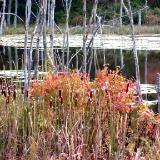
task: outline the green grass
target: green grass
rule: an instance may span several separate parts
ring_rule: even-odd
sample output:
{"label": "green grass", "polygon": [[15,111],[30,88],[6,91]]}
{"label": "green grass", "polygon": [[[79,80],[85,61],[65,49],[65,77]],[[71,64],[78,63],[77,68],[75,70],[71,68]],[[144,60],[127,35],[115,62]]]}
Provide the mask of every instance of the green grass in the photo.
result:
{"label": "green grass", "polygon": [[[126,25],[122,27],[118,27],[104,26],[103,29],[103,34],[108,34],[125,35],[129,35],[130,33],[130,26],[128,25]],[[152,26],[149,26],[143,25],[140,27],[136,25],[135,26],[135,31],[136,35],[147,34],[160,34],[160,26],[156,25]],[[24,27],[22,25],[18,25],[16,29],[12,26],[6,26],[4,30],[4,33],[7,34],[24,34]],[[83,28],[82,26],[72,27],[71,25],[70,30],[70,34],[82,34],[83,32]],[[29,33],[31,34],[34,30],[35,25],[31,25],[29,29]],[[64,29],[64,27],[61,23],[60,28],[62,31],[63,33]],[[50,33],[51,31],[51,30],[47,28],[47,33]],[[57,30],[55,30],[56,33],[61,33]],[[90,33],[92,33],[91,31],[90,29]]]}

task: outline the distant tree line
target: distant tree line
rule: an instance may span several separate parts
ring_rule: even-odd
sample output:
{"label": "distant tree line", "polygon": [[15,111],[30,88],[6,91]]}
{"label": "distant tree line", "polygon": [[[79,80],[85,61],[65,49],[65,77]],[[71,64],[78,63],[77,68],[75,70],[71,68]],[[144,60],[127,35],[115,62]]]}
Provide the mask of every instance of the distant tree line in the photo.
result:
{"label": "distant tree line", "polygon": [[[160,0],[131,0],[131,4],[133,8],[133,11],[137,11],[139,9],[143,8],[146,1],[147,1],[147,5],[149,6],[149,14],[146,21],[144,20],[145,16],[146,13],[142,13],[142,22],[144,23],[147,21],[152,21],[152,22],[157,20],[157,17],[160,17]],[[119,16],[120,16],[120,11],[119,13],[120,7],[120,0],[99,0],[98,8],[97,9],[97,13],[101,16],[107,21]],[[83,9],[82,11],[83,5],[83,1],[81,0],[73,0],[72,3],[70,16],[69,21],[71,25],[82,25]],[[25,19],[25,14],[26,0],[6,0],[5,12],[10,12],[15,13],[23,19]],[[64,0],[56,0],[55,3],[55,21],[58,23],[65,23],[65,7]],[[31,23],[35,23],[37,14],[38,14],[38,7],[40,7],[40,0],[32,0],[32,4]],[[93,5],[93,0],[88,0],[86,1],[87,5],[86,12],[88,20],[90,16]],[[14,16],[8,15],[6,19],[6,21],[9,25],[12,24],[16,23],[16,20]],[[2,13],[3,9],[3,0],[1,0],[0,3],[0,10]],[[138,14],[134,14],[134,21],[138,23]],[[128,19],[126,19],[125,22],[128,23]]]}

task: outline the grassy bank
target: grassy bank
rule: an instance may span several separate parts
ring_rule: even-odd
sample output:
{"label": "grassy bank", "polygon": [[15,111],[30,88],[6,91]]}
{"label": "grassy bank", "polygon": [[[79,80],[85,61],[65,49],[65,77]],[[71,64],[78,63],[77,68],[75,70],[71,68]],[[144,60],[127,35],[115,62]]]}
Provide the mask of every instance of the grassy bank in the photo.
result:
{"label": "grassy bank", "polygon": [[160,117],[136,100],[135,95],[136,94],[135,85],[131,80],[127,80],[116,71],[111,71],[106,68],[98,73],[97,77],[94,81],[90,82],[86,74],[80,74],[74,71],[67,73],[56,75],[47,74],[48,75],[43,83],[34,82],[29,89],[29,94],[28,101],[23,101],[23,93],[15,86],[10,85],[6,80],[3,80],[1,87],[0,105],[0,159],[9,160],[7,159],[42,160],[75,160],[79,159],[86,160],[106,159],[110,160],[115,159],[150,159],[154,160],[159,159],[160,153],[160,142],[159,138],[160,134]]}
{"label": "grassy bank", "polygon": [[[130,33],[130,26],[116,27],[107,26],[103,26],[103,34],[108,34],[125,35],[129,35]],[[156,25],[152,26],[145,26],[146,25],[139,27],[140,26],[135,26],[135,32],[137,35],[148,34],[160,34],[160,28],[157,24],[157,27]],[[24,27],[22,25],[18,25],[16,29],[12,26],[5,27],[5,29],[4,33],[7,34],[24,34]],[[83,32],[83,28],[80,26],[76,26],[78,27],[70,27],[70,34],[82,34]],[[34,30],[34,25],[31,25],[29,31],[30,35]],[[64,28],[63,28],[61,24],[60,28],[63,33]],[[47,33],[49,33],[52,31],[49,29],[47,29]],[[60,33],[60,32],[57,28],[56,33]],[[92,33],[91,30],[90,33]]]}

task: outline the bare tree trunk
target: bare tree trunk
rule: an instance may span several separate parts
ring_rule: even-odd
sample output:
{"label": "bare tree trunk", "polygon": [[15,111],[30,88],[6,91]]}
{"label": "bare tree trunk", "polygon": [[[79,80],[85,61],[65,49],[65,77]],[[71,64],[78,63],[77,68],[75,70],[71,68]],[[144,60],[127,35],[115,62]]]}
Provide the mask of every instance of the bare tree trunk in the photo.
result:
{"label": "bare tree trunk", "polygon": [[[114,19],[116,18],[116,14],[117,6],[117,0],[114,0]],[[116,24],[116,21],[114,20],[113,22],[113,26],[117,25]]]}
{"label": "bare tree trunk", "polygon": [[65,0],[65,5],[66,19],[65,29],[64,40],[64,44],[65,42],[64,46],[67,50],[67,57],[66,68],[68,72],[69,64],[69,18],[70,12],[72,1],[73,0]]}
{"label": "bare tree trunk", "polygon": [[24,91],[25,89],[24,97],[26,101],[27,98],[27,96],[28,92],[27,94],[28,86],[28,55],[27,57],[28,53],[26,52],[28,52],[27,48],[28,36],[28,32],[30,20],[31,14],[31,0],[27,0],[26,4],[25,17],[26,18],[25,25],[25,32],[24,47]]}
{"label": "bare tree trunk", "polygon": [[97,51],[94,47],[93,51],[94,57],[94,63],[95,73],[95,77],[97,73],[97,62],[96,64],[97,60]]}
{"label": "bare tree trunk", "polygon": [[[8,13],[11,13],[11,8],[12,0],[9,0],[8,9]],[[11,24],[10,20],[10,16],[12,15],[8,14],[7,17],[7,22],[9,26]]]}
{"label": "bare tree trunk", "polygon": [[149,83],[148,82],[147,78],[148,76],[148,52],[146,50],[145,55],[145,76],[144,74],[145,78],[145,84]]}
{"label": "bare tree trunk", "polygon": [[46,37],[46,18],[47,4],[47,0],[42,0],[44,1],[40,1],[40,8],[38,20],[37,24],[36,28],[37,26],[37,37],[35,57],[35,78],[38,79],[39,71],[39,51],[40,39],[43,34],[43,42],[44,52],[44,56],[48,55],[47,54],[47,50]]}
{"label": "bare tree trunk", "polygon": [[41,70],[44,71],[45,70],[44,67],[44,57],[43,50],[40,50],[41,56]]}
{"label": "bare tree trunk", "polygon": [[[3,27],[5,18],[5,15],[3,13],[1,17],[0,31],[0,35],[2,35],[3,31]],[[5,13],[6,4],[6,0],[3,0],[3,11],[1,12]]]}
{"label": "bare tree trunk", "polygon": [[147,13],[148,1],[149,0],[145,0],[145,13]]}
{"label": "bare tree trunk", "polygon": [[[18,4],[18,0],[15,0],[15,14],[17,15]],[[17,16],[14,16],[14,28],[18,27],[17,26]]]}
{"label": "bare tree trunk", "polygon": [[103,66],[107,65],[106,64],[106,58],[105,54],[106,50],[104,48],[103,50]]}
{"label": "bare tree trunk", "polygon": [[46,19],[47,5],[47,0],[45,0],[43,3],[43,30],[42,28],[43,32],[42,30],[43,37],[43,41],[44,53],[45,57],[47,54],[47,45],[46,32]]}
{"label": "bare tree trunk", "polygon": [[133,15],[131,6],[130,1],[131,0],[127,0],[128,6],[128,10],[124,3],[123,2],[123,6],[128,15],[130,20],[131,34],[133,46],[134,59],[135,63],[136,76],[137,86],[138,94],[140,99],[141,99],[141,95],[140,84],[140,77],[139,64],[137,51],[135,39],[135,31],[134,26]]}
{"label": "bare tree trunk", "polygon": [[12,48],[8,46],[8,51],[9,63],[9,69],[12,70],[13,69],[12,64],[11,49]]}
{"label": "bare tree trunk", "polygon": [[138,26],[140,27],[142,23],[141,21],[143,20],[141,20],[142,18],[141,19],[142,14],[141,16],[142,12],[141,14],[141,8],[138,12]]}
{"label": "bare tree trunk", "polygon": [[98,0],[94,0],[93,11],[93,21],[94,23],[93,27],[94,25],[93,32],[94,33],[97,28],[98,27],[96,22],[97,10]]}
{"label": "bare tree trunk", "polygon": [[[79,62],[78,57],[78,55],[76,54],[76,69],[78,71]],[[76,49],[76,53],[77,53],[78,51]]]}
{"label": "bare tree trunk", "polygon": [[123,24],[122,20],[123,14],[123,0],[120,0],[120,26],[121,28]]}
{"label": "bare tree trunk", "polygon": [[9,69],[12,70],[13,69],[12,64],[12,60],[11,51],[11,47],[8,46],[8,52],[9,64]]}
{"label": "bare tree trunk", "polygon": [[40,36],[38,35],[36,43],[36,47],[35,56],[35,69],[34,67],[35,73],[35,77],[33,78],[38,79],[39,71],[39,46],[40,40]]}
{"label": "bare tree trunk", "polygon": [[157,73],[156,77],[157,91],[158,105],[158,111],[160,114],[160,73]]}
{"label": "bare tree trunk", "polygon": [[52,19],[51,14],[52,16],[51,11],[51,0],[48,0],[47,3],[47,27],[50,27],[51,21],[51,17]]}
{"label": "bare tree trunk", "polygon": [[86,30],[87,32],[86,27],[86,18],[87,20],[86,13],[86,0],[83,0],[83,71],[86,72],[87,70],[87,59],[86,44]]}
{"label": "bare tree trunk", "polygon": [[121,61],[121,68],[123,66],[124,62],[123,53],[122,49],[120,49],[120,53]]}
{"label": "bare tree trunk", "polygon": [[[148,82],[148,52],[146,50],[145,55],[145,64],[144,69],[145,67],[145,72],[144,76],[145,78],[145,82],[143,83],[147,84]],[[147,101],[147,93],[145,96],[145,97]]]}
{"label": "bare tree trunk", "polygon": [[96,21],[97,14],[97,10],[98,0],[94,0],[93,11],[93,23],[94,21],[93,28],[93,42],[92,47],[93,45],[92,49],[93,49],[94,59],[95,74],[96,76],[97,70],[97,65],[96,60],[97,54],[96,56],[97,52],[95,48],[93,48],[95,46],[94,45],[94,39],[96,35],[94,35],[94,34],[99,26],[98,27],[99,23],[98,25]]}
{"label": "bare tree trunk", "polygon": [[15,48],[15,69],[18,70],[19,69],[18,64],[18,55],[17,48]]}
{"label": "bare tree trunk", "polygon": [[51,14],[52,12],[51,17],[51,26],[52,30],[50,38],[51,44],[51,54],[52,64],[52,68],[55,69],[55,62],[54,47],[54,43],[55,29],[55,0],[51,0],[51,11],[52,9]]}
{"label": "bare tree trunk", "polygon": [[43,29],[44,17],[45,19],[44,15],[43,0],[40,4],[39,19],[39,21],[37,25],[37,37],[36,44],[35,59],[35,65],[34,69],[35,73],[35,77],[33,78],[38,79],[39,71],[39,48],[40,38],[42,34]]}

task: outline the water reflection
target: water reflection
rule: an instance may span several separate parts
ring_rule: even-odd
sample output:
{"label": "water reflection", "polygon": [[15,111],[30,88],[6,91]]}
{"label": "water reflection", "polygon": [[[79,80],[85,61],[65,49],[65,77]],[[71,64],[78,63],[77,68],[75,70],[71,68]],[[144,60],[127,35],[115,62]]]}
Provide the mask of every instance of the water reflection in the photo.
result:
{"label": "water reflection", "polygon": [[[88,61],[87,68],[90,73],[91,77],[94,77],[96,71],[99,69],[103,68],[104,63],[105,64],[110,64],[110,68],[114,70],[116,66],[121,66],[125,65],[125,66],[122,71],[122,72],[126,78],[134,78],[135,76],[135,72],[134,59],[132,51],[124,50],[119,50],[95,49],[91,51],[90,50],[88,57]],[[140,68],[140,73],[141,83],[145,83],[154,84],[155,82],[156,77],[156,73],[160,73],[160,51],[138,51],[139,62]],[[0,47],[0,70],[17,69],[23,69],[23,49],[18,49],[10,47]],[[82,56],[82,51],[80,51],[78,55],[75,56],[70,64],[70,68],[81,68],[82,64],[83,57]],[[45,66],[43,51],[40,51],[40,62],[39,64],[41,69],[44,70]],[[62,55],[62,51],[57,49],[55,51],[58,59],[56,64],[60,66],[61,62],[60,63],[60,58]],[[71,54],[70,57],[77,52],[78,48],[71,48],[70,51]],[[33,51],[32,60],[32,69],[34,69],[34,62],[35,56]]]}

